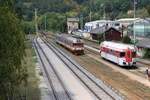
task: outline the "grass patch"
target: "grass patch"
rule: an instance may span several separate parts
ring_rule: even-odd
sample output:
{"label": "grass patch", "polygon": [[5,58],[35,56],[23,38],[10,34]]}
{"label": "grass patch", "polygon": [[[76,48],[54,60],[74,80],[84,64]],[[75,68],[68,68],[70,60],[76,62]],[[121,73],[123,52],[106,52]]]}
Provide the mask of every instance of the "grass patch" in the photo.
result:
{"label": "grass patch", "polygon": [[35,65],[37,61],[36,55],[34,49],[33,47],[32,49],[32,42],[29,40],[28,40],[24,43],[26,44],[25,47],[25,51],[26,55],[23,62],[23,66],[27,68],[28,77],[27,82],[28,80],[28,83],[26,87],[23,86],[19,89],[21,90],[21,94],[25,94],[24,95],[26,99],[27,100],[40,100],[40,91],[38,87],[38,84],[39,80],[36,75],[36,71],[35,69],[36,65]]}

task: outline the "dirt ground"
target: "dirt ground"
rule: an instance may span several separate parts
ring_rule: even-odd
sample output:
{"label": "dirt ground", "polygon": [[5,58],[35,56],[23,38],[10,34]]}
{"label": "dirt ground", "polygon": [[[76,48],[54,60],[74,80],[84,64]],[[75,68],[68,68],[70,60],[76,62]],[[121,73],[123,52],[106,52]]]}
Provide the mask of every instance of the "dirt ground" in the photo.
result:
{"label": "dirt ground", "polygon": [[[62,49],[66,52],[76,60],[79,64],[90,72],[98,78],[104,81],[109,85],[116,89],[117,90],[128,99],[131,100],[150,100],[150,88],[147,87],[137,82],[130,79],[126,76],[120,73],[105,65],[101,63],[86,55],[78,56],[73,55],[73,54],[68,52],[68,51],[64,49]],[[58,47],[62,48],[59,46],[58,46]]]}
{"label": "dirt ground", "polygon": [[93,42],[87,40],[83,40],[84,42],[84,44],[89,45],[95,48],[99,49],[99,45],[101,44]]}
{"label": "dirt ground", "polygon": [[118,72],[117,72],[109,67],[95,60],[94,60],[86,55],[81,55],[83,56],[73,56],[78,63],[79,63],[85,68],[97,77],[103,80],[108,84],[112,86],[114,88],[121,92],[127,99],[132,100],[150,100],[150,88],[146,87],[143,85],[137,82],[130,79],[124,75]]}

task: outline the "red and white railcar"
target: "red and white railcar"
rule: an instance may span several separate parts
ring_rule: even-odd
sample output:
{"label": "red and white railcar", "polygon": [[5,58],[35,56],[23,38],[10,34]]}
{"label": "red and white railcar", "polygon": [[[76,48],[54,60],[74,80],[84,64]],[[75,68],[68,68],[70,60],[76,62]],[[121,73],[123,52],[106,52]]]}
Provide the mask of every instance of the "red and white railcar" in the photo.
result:
{"label": "red and white railcar", "polygon": [[101,43],[100,46],[100,53],[101,57],[102,57],[117,64],[121,66],[136,66],[136,56],[137,58],[136,54],[136,50],[137,48],[135,46],[126,44],[113,42],[105,41]]}

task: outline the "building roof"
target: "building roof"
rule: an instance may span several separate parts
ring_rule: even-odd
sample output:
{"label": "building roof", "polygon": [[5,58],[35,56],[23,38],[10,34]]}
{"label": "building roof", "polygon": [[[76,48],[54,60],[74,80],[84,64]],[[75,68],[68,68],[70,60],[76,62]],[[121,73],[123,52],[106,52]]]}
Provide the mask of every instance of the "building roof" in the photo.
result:
{"label": "building roof", "polygon": [[94,29],[90,31],[90,33],[95,34],[102,34],[108,31],[113,29],[114,30],[118,31],[119,32],[118,30],[112,27],[106,27],[104,24],[104,26],[97,28]]}
{"label": "building roof", "polygon": [[101,26],[103,27],[96,28],[90,31],[90,33],[95,34],[101,34],[105,32],[106,30],[106,26]]}
{"label": "building roof", "polygon": [[119,22],[132,21],[140,20],[140,18],[124,18],[116,20]]}
{"label": "building roof", "polygon": [[78,22],[79,20],[79,18],[67,18],[67,21],[72,22]]}
{"label": "building roof", "polygon": [[95,21],[87,22],[84,24],[92,24],[99,23],[103,23],[114,22],[110,20],[97,20]]}
{"label": "building roof", "polygon": [[150,22],[150,18],[145,18],[146,21]]}
{"label": "building roof", "polygon": [[146,38],[139,40],[137,44],[135,44],[139,47],[145,48],[149,48],[150,50],[150,39]]}

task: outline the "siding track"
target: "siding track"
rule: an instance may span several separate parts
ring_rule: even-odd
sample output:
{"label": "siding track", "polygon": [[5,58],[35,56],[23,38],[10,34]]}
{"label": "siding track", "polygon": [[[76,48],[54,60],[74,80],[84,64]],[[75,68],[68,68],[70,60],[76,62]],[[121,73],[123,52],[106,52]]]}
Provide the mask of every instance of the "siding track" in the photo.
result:
{"label": "siding track", "polygon": [[115,92],[111,88],[107,86],[100,80],[99,80],[96,78],[86,70],[75,62],[72,58],[68,56],[58,48],[56,47],[55,43],[51,42],[53,41],[49,42],[48,40],[44,39],[42,39],[45,43],[63,62],[74,74],[85,86],[98,100],[122,100],[123,98],[123,97],[119,95]]}
{"label": "siding track", "polygon": [[66,88],[65,87],[63,83],[59,77],[57,73],[54,68],[54,67],[49,60],[41,47],[39,43],[38,44],[36,37],[35,40],[34,39],[33,44],[36,50],[36,52],[38,56],[43,68],[49,83],[50,87],[51,87],[50,96],[50,100],[72,100],[70,95]]}

